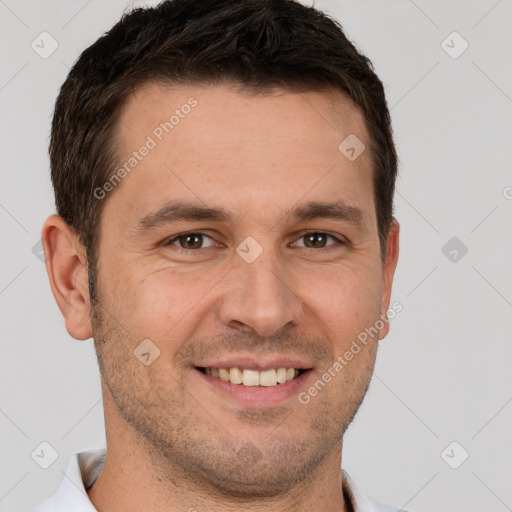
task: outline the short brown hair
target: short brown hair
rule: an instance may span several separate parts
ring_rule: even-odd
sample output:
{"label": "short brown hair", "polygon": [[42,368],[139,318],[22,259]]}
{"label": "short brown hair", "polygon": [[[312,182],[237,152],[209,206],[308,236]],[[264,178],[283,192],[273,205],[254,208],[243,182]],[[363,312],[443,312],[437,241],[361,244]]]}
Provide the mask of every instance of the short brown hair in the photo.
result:
{"label": "short brown hair", "polygon": [[385,257],[387,238],[393,217],[393,200],[397,169],[397,158],[383,85],[373,70],[371,62],[357,50],[344,34],[340,24],[323,13],[292,0],[166,0],[154,7],[136,9],[122,16],[121,20],[81,54],[60,90],[53,117],[50,147],[51,175],[55,192],[57,212],[74,230],[87,251],[91,299],[94,299],[95,257],[99,235],[101,212],[107,199],[98,200],[92,192],[108,180],[116,167],[115,130],[120,108],[135,88],[150,80],[187,85],[204,85],[229,81],[256,92],[268,92],[278,88],[304,92],[332,88],[343,92],[361,109],[370,135],[370,149],[374,165],[374,195],[382,261]]}

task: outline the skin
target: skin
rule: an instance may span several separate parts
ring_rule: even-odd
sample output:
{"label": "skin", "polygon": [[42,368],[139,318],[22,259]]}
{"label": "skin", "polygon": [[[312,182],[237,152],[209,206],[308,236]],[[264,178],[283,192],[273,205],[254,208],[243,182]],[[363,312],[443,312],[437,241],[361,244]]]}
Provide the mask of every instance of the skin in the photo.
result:
{"label": "skin", "polygon": [[[70,335],[79,340],[93,337],[101,369],[108,452],[104,468],[88,497],[103,512],[210,510],[349,511],[340,476],[343,433],[359,407],[372,374],[378,342],[388,334],[389,323],[306,405],[295,395],[274,406],[242,406],[203,383],[193,365],[222,356],[283,354],[309,360],[312,370],[301,392],[318,380],[364,329],[374,325],[389,308],[392,283],[398,259],[399,223],[394,220],[387,242],[385,263],[381,260],[373,195],[372,160],[368,149],[352,163],[337,150],[340,142],[353,132],[369,149],[369,137],[361,112],[341,93],[276,91],[271,95],[242,94],[229,85],[166,87],[148,82],[129,97],[120,114],[118,157],[122,164],[171,113],[193,96],[199,104],[109,193],[102,216],[99,254],[98,303],[92,310],[88,294],[86,253],[71,229],[56,215],[49,217],[43,229],[50,282]],[[171,200],[195,201],[208,206],[221,206],[235,215],[229,223],[206,220],[167,223],[153,230],[137,230],[138,221]],[[287,215],[294,207],[308,201],[342,201],[365,212],[366,231],[344,220],[319,218],[298,222]],[[235,250],[248,235],[254,238],[264,251],[253,263],[246,263]],[[146,367],[133,353],[143,339],[149,339],[161,350],[158,358]],[[191,248],[167,241],[186,230],[208,235]],[[331,234],[346,244],[328,237],[313,246],[303,230]]]}

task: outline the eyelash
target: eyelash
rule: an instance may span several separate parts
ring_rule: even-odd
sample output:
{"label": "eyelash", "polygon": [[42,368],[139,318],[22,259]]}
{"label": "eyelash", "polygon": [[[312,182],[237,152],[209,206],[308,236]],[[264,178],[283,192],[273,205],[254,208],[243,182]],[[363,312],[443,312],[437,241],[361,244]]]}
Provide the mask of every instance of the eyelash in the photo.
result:
{"label": "eyelash", "polygon": [[[300,247],[306,249],[310,249],[318,251],[323,250],[329,250],[337,246],[344,245],[348,245],[337,237],[327,232],[317,231],[307,231],[301,233],[297,240],[304,238],[305,236],[315,234],[326,235],[331,238],[335,241],[335,243],[327,246],[316,249],[307,247]],[[214,240],[210,236],[200,231],[193,231],[181,233],[164,242],[164,246],[174,245],[174,242],[178,241],[179,239],[188,235],[200,235],[207,238]],[[196,249],[188,249],[183,247],[177,246],[179,249],[192,252],[197,251],[204,248]]]}

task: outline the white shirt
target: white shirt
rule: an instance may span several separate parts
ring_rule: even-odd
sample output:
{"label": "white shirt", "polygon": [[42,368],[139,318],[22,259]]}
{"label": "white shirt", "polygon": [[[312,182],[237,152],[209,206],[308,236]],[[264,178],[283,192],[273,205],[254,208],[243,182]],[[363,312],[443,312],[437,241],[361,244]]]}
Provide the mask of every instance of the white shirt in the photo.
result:
{"label": "white shirt", "polygon": [[[101,472],[105,458],[106,448],[84,451],[77,453],[70,459],[62,482],[53,495],[35,508],[32,512],[97,512],[87,495],[86,489],[90,488]],[[397,508],[379,503],[359,491],[350,476],[342,469],[342,479],[343,487],[351,502],[354,512],[399,512]],[[407,512],[401,508],[400,512]]]}

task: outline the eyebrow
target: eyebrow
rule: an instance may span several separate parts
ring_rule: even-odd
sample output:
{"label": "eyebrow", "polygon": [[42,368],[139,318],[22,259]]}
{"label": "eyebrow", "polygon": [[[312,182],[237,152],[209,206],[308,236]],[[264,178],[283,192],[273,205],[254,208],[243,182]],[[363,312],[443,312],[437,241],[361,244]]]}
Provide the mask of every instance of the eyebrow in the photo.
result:
{"label": "eyebrow", "polygon": [[[210,207],[197,203],[179,201],[165,204],[162,208],[143,217],[137,224],[137,230],[143,232],[156,229],[160,227],[174,222],[185,221],[210,221],[222,223],[230,223],[233,219],[233,214],[221,207]],[[341,201],[334,202],[309,202],[295,207],[287,216],[298,222],[319,219],[326,219],[341,220],[353,225],[362,231],[368,231],[365,212],[359,208],[347,205]]]}
{"label": "eyebrow", "polygon": [[222,208],[207,207],[200,204],[179,201],[179,202],[168,203],[158,210],[147,215],[140,220],[137,226],[140,231],[151,230],[173,222],[184,221],[202,221],[207,220],[217,222],[229,222],[232,218],[231,214]]}
{"label": "eyebrow", "polygon": [[341,201],[335,202],[309,202],[295,208],[292,212],[292,217],[298,221],[304,221],[316,219],[331,219],[344,221],[355,226],[362,231],[367,231],[366,218],[366,213],[359,208],[347,205]]}

